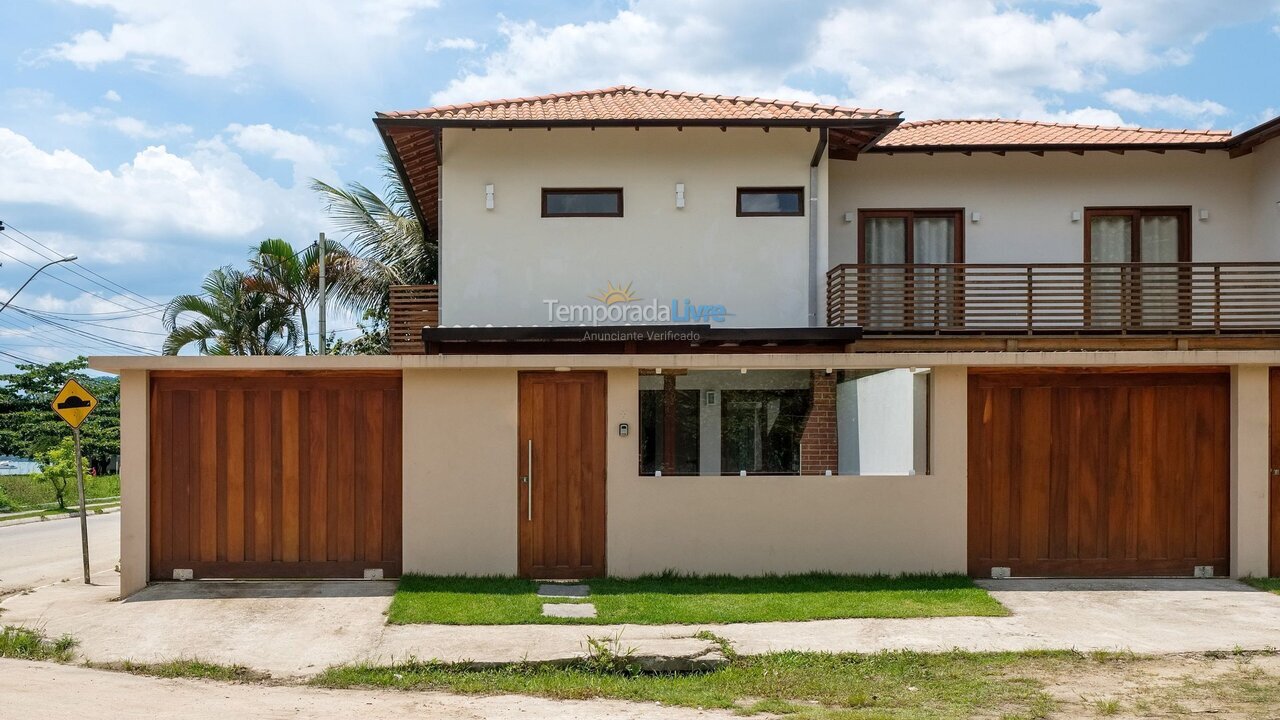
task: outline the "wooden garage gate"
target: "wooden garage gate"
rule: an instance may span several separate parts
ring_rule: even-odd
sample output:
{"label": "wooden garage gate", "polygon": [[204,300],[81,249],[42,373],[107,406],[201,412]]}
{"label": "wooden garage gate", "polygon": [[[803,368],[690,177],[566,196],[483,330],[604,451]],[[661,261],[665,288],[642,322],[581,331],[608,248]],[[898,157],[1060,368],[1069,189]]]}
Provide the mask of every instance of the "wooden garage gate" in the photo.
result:
{"label": "wooden garage gate", "polygon": [[150,563],[152,579],[172,579],[174,569],[191,569],[196,577],[308,577],[363,577],[366,569],[380,569],[386,577],[398,576],[401,568],[401,381],[398,374],[206,374],[152,373],[150,419]]}
{"label": "wooden garage gate", "polygon": [[1218,576],[1229,573],[1229,375],[1224,368],[1194,368],[1177,372],[1143,370],[1003,372],[972,371],[969,382],[969,572],[975,576],[989,577],[992,567],[1008,567],[1015,576],[1190,576],[1196,566],[1211,565]]}

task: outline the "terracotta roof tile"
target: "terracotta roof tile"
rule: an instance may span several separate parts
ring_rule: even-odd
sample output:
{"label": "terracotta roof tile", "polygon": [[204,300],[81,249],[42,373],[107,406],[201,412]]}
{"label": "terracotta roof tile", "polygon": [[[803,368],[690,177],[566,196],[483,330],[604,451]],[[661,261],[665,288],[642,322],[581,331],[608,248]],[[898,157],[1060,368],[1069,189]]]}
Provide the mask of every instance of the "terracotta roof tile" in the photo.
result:
{"label": "terracotta roof tile", "polygon": [[625,86],[616,86],[611,88],[442,106],[419,110],[379,113],[379,117],[430,120],[453,120],[551,122],[600,120],[604,121],[755,120],[840,120],[893,119],[900,114],[887,111],[748,97],[701,94]]}
{"label": "terracotta roof tile", "polygon": [[996,119],[992,120],[931,120],[902,123],[878,142],[876,147],[883,149],[919,147],[973,146],[1116,145],[1166,144],[1171,145],[1225,142],[1232,134],[1228,131],[1204,130],[1177,130],[1053,123],[1034,121]]}

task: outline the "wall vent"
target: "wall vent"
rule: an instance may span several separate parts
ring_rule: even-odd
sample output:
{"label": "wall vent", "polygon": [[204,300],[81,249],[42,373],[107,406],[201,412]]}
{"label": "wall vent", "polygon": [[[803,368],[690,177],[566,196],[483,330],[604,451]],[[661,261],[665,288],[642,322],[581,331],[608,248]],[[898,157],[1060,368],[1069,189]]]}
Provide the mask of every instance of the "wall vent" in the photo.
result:
{"label": "wall vent", "polygon": [[994,579],[1007,579],[1011,577],[1011,568],[1007,567],[992,567],[991,572],[991,577]]}
{"label": "wall vent", "polygon": [[183,569],[175,568],[173,571],[173,579],[181,581],[192,580],[194,579],[194,573],[192,569]]}
{"label": "wall vent", "polygon": [[375,569],[364,569],[364,579],[369,580],[380,580],[384,579],[384,573],[382,569],[379,568]]}

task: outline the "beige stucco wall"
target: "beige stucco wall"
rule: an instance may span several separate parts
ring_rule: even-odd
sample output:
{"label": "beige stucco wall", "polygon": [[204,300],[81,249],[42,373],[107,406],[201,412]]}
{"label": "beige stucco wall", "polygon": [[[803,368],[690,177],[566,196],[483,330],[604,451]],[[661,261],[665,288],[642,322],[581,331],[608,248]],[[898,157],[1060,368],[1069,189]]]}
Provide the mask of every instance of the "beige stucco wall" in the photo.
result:
{"label": "beige stucco wall", "polygon": [[145,588],[149,577],[149,502],[148,498],[149,452],[149,380],[147,370],[127,370],[120,373],[120,445],[121,449],[120,470],[121,495],[120,596],[125,597]]}
{"label": "beige stucco wall", "polygon": [[[688,298],[699,304],[724,304],[732,315],[726,326],[807,326],[808,208],[805,217],[736,218],[737,186],[809,186],[809,166],[819,135],[802,129],[698,128],[630,128],[445,131],[443,136],[441,262],[442,324],[549,324],[544,298],[582,305],[608,284],[632,285],[639,298],[665,301]],[[624,218],[540,218],[542,187],[623,187]],[[685,183],[686,208],[675,208],[675,184]],[[486,184],[495,185],[495,209],[485,210]]]}
{"label": "beige stucco wall", "polygon": [[515,575],[517,567],[517,372],[509,369],[482,369],[474,370],[406,370],[403,376],[403,564],[405,572],[441,575]]}
{"label": "beige stucco wall", "polygon": [[[830,213],[830,264],[857,262],[857,222],[844,223],[843,213],[876,208],[965,208],[966,262],[1083,262],[1083,221],[1071,222],[1071,212],[1094,206],[1140,206],[1167,205],[1192,207],[1192,259],[1198,261],[1239,261],[1280,260],[1280,245],[1253,234],[1253,158],[1230,159],[1225,152],[1196,153],[1171,151],[1162,155],[1151,153],[1049,153],[1041,157],[1029,153],[991,154],[868,154],[855,162],[833,161],[829,175],[832,186]],[[1209,210],[1209,221],[1197,220],[1200,209]],[[968,214],[980,211],[981,221],[972,223]]]}
{"label": "beige stucco wall", "polygon": [[1270,518],[1269,503],[1269,449],[1270,445],[1269,430],[1269,367],[1257,365],[1242,365],[1231,368],[1231,471],[1230,475],[1231,575],[1237,577],[1250,575],[1262,577],[1268,575]]}
{"label": "beige stucco wall", "polygon": [[[624,439],[611,432],[609,445],[608,562],[611,575],[628,576],[674,569],[687,572],[746,574],[816,571],[822,570],[851,573],[962,572],[966,571],[966,522],[967,370],[962,366],[935,370],[933,401],[934,421],[932,472],[929,476],[645,477],[638,476],[638,432]],[[637,374],[631,370],[610,371],[609,408],[611,431],[621,421],[637,426]]]}

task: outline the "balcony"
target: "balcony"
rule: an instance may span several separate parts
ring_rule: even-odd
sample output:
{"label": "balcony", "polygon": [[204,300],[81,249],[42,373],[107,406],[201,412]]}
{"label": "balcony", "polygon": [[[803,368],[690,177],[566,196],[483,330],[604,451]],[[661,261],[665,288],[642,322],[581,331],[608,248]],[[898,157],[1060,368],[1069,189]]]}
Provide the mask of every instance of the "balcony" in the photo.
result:
{"label": "balcony", "polygon": [[1182,334],[1191,335],[1262,334],[1280,332],[1280,263],[1049,263],[1027,264],[847,264],[834,267],[828,274],[827,319],[829,325],[860,325],[867,335],[979,335]]}

